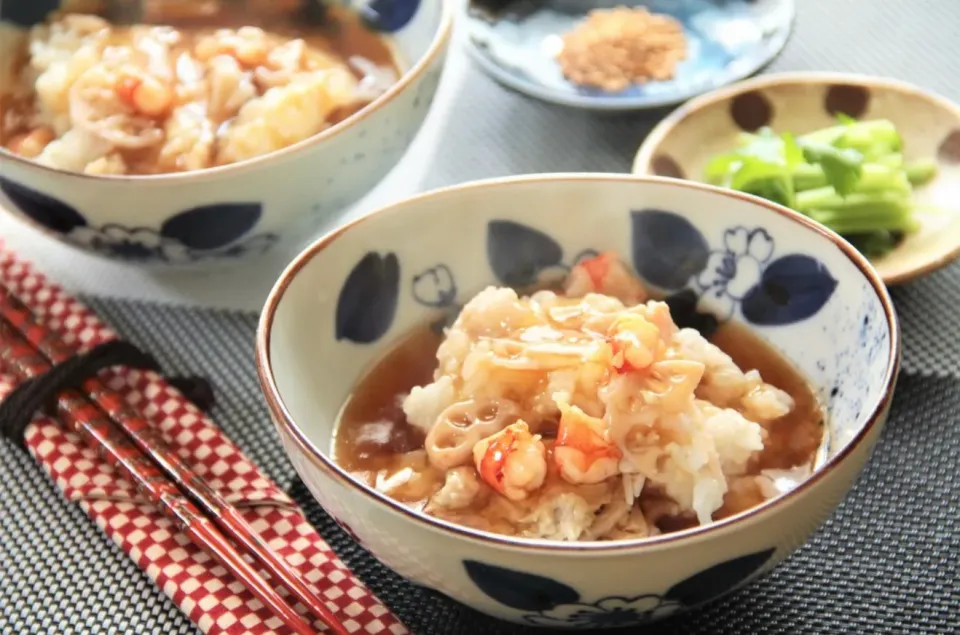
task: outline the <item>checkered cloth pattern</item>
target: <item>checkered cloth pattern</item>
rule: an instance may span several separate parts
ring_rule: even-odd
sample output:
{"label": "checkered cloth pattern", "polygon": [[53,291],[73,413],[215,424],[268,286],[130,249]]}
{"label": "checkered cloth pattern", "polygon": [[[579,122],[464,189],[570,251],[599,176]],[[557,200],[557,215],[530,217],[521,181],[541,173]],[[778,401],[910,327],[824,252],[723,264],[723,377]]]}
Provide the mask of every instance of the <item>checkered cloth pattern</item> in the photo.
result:
{"label": "checkered cloth pattern", "polygon": [[[77,436],[46,416],[38,416],[25,432],[26,447],[69,500],[76,501],[93,520],[203,632],[213,635],[268,634],[285,632],[285,626],[238,581],[176,528],[175,524],[139,496],[134,484],[123,479]],[[156,373],[121,368],[104,371],[103,379],[160,430],[165,439],[192,468],[237,507],[271,547],[304,578],[351,633],[399,635],[409,632],[397,618],[360,582],[326,544],[290,497],[260,472],[206,415]],[[47,327],[59,332],[64,340],[86,349],[114,338],[114,333],[91,311],[0,245],[0,280],[26,303]],[[12,376],[0,373],[0,399],[18,384]],[[322,623],[316,622],[317,631],[324,630]]]}

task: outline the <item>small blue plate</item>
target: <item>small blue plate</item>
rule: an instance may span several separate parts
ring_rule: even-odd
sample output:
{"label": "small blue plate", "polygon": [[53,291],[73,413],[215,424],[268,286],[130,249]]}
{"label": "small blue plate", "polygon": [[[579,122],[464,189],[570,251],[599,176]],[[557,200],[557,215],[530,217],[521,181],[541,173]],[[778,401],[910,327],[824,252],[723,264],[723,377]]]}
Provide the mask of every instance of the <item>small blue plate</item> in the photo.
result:
{"label": "small blue plate", "polygon": [[[489,75],[506,86],[544,101],[585,109],[616,111],[649,109],[672,105],[754,74],[773,59],[784,48],[792,29],[795,12],[794,0],[513,0],[470,0],[466,10],[467,46],[472,56]],[[646,6],[651,12],[673,16],[683,24],[688,46],[687,59],[680,63],[674,79],[633,86],[617,94],[576,86],[565,79],[554,56],[562,47],[562,36],[576,26],[591,9],[610,9],[619,6]]]}

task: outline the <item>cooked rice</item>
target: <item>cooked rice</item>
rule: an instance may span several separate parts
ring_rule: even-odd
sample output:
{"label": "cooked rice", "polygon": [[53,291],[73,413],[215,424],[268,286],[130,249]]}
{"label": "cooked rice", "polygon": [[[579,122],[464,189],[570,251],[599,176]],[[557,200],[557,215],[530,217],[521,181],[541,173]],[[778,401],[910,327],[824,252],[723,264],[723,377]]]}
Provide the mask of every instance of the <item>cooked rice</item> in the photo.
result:
{"label": "cooked rice", "polygon": [[[599,278],[578,266],[566,284],[567,296],[544,290],[523,298],[510,288],[487,287],[465,306],[438,350],[434,382],[412,390],[402,403],[408,421],[427,433],[425,450],[433,468],[448,470],[446,485],[430,500],[427,510],[441,515],[468,507],[481,490],[476,475],[491,490],[500,515],[512,518],[520,535],[543,539],[576,540],[655,535],[660,517],[692,515],[701,524],[711,523],[731,485],[741,479],[765,497],[782,492],[789,475],[776,471],[758,476],[744,476],[751,461],[764,447],[764,423],[788,414],[795,405],[789,394],[764,382],[757,370],[742,371],[729,356],[693,330],[677,328],[665,303],[649,300],[633,275],[625,283],[623,266],[608,253]],[[643,509],[638,500],[645,488],[661,493],[662,503]],[[618,290],[629,305],[614,296]]]}

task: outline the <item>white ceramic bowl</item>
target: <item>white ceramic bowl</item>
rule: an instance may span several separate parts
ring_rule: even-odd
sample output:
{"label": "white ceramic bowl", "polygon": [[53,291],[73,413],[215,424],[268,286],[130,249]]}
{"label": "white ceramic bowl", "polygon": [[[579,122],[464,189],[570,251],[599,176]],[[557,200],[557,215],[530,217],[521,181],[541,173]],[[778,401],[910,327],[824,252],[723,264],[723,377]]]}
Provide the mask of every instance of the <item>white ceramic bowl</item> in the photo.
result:
{"label": "white ceramic bowl", "polygon": [[[437,89],[450,38],[452,15],[448,0],[376,0],[372,3],[348,0],[368,15],[382,16],[375,24],[391,42],[406,70],[398,83],[366,108],[320,134],[282,150],[236,164],[182,174],[107,177],[83,175],[44,167],[0,149],[0,206],[61,242],[117,261],[147,267],[200,267],[249,259],[281,244],[299,244],[329,218],[370,191],[399,161],[422,124]],[[7,21],[28,24],[42,20],[46,3],[33,0],[5,0],[2,15]]]}
{"label": "white ceramic bowl", "polygon": [[[766,572],[799,547],[839,504],[866,462],[885,422],[899,368],[900,335],[891,299],[874,270],[848,243],[790,210],[746,195],[679,180],[621,175],[544,175],[473,183],[428,193],[391,206],[325,236],[300,255],[283,274],[267,301],[257,335],[257,362],[261,383],[283,444],[300,475],[320,503],[374,555],[412,582],[429,586],[483,612],[515,622],[552,627],[593,627],[645,622],[715,598]],[[584,250],[617,250],[652,287],[668,291],[689,288],[700,294],[702,309],[744,322],[794,362],[815,386],[828,414],[829,440],[815,474],[793,491],[753,509],[710,525],[640,541],[565,543],[518,539],[480,532],[416,513],[353,479],[329,458],[335,418],[358,378],[409,329],[464,301],[489,283],[528,282],[547,269],[565,268]]]}

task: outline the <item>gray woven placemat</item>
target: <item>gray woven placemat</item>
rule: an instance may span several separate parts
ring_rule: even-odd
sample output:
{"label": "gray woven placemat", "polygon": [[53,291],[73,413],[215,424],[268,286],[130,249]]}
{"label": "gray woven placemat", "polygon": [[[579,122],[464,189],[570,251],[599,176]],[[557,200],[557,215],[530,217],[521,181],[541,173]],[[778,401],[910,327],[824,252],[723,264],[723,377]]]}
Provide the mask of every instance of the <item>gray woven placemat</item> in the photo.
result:
{"label": "gray woven placemat", "polygon": [[[836,634],[960,633],[960,397],[960,340],[943,336],[960,328],[960,264],[894,292],[905,340],[904,369],[888,425],[871,463],[848,499],[806,546],[764,579],[719,603],[643,630],[653,635]],[[3,635],[196,633],[195,629],[157,588],[74,505],[63,500],[58,490],[28,456],[4,440],[0,445],[0,631]],[[338,528],[311,498],[283,454],[261,400],[253,364],[254,314],[179,308],[132,302],[86,298],[87,302],[123,335],[158,356],[164,368],[175,373],[200,373],[212,379],[218,397],[215,418],[246,453],[299,501],[321,533],[352,569],[419,635],[521,634],[534,631],[501,624],[433,593],[407,583],[373,559]]]}
{"label": "gray woven placemat", "polygon": [[[960,633],[960,405],[960,269],[959,265],[894,291],[905,337],[904,369],[891,417],[873,460],[847,501],[804,548],[764,579],[724,601],[642,631],[650,634],[720,635]],[[194,634],[197,630],[156,587],[74,505],[69,503],[30,458],[5,441],[0,442],[0,635]],[[238,444],[278,482],[286,485],[336,551],[420,635],[534,632],[504,625],[401,580],[349,540],[311,500],[281,450],[259,396],[252,355],[256,316],[230,312],[177,308],[87,298],[88,303],[123,334],[156,354],[170,371],[203,373],[213,381],[219,398],[215,418]],[[598,117],[537,103],[499,88],[477,70],[469,69],[441,135],[443,142],[426,187],[491,176],[544,171],[627,171],[638,142],[656,119],[648,115]],[[959,0],[800,0],[796,34],[771,70],[844,70],[887,75],[912,80],[960,101],[960,49],[955,48],[955,29],[960,23]]]}

